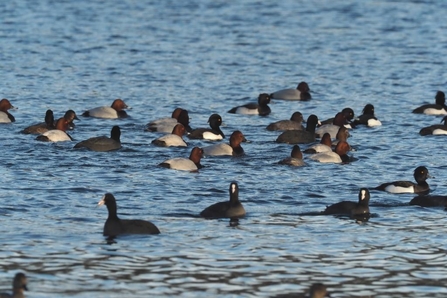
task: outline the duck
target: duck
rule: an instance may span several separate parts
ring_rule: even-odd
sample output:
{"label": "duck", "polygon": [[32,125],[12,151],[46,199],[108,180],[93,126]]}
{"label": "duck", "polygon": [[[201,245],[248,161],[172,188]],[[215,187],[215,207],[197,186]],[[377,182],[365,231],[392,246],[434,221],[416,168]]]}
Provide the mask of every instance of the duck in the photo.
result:
{"label": "duck", "polygon": [[298,111],[293,113],[290,119],[291,120],[281,120],[270,124],[265,128],[270,131],[274,131],[281,130],[281,131],[288,130],[303,130],[305,129],[302,124],[303,120],[303,116],[301,112]]}
{"label": "duck", "polygon": [[[354,118],[354,112],[352,108],[346,107],[340,112],[346,117],[346,121],[345,125],[349,127],[350,128],[348,124],[350,124]],[[321,121],[321,125],[329,124],[333,124],[335,117],[334,117]]]}
{"label": "duck", "polygon": [[[332,146],[335,146],[339,143],[337,142],[343,141],[347,142],[347,139],[351,136],[349,131],[346,127],[342,126],[341,126],[338,131],[336,135],[336,139],[333,141],[332,142]],[[351,150],[351,147],[348,149]]]}
{"label": "duck", "polygon": [[336,135],[340,127],[345,126],[346,128],[346,126],[350,127],[346,115],[342,112],[338,112],[335,117],[332,124],[325,124],[319,127],[315,130],[315,133],[317,137],[322,137],[326,132],[330,134],[331,138],[336,138]]}
{"label": "duck", "polygon": [[366,188],[360,188],[358,196],[358,202],[346,201],[342,201],[331,205],[326,208],[321,214],[328,215],[347,215],[352,216],[361,215],[365,215],[370,213],[369,205],[370,197],[370,191]]}
{"label": "duck", "polygon": [[128,115],[124,109],[129,109],[130,107],[121,99],[115,99],[110,107],[105,106],[99,107],[94,108],[86,111],[81,115],[85,117],[90,117],[108,119],[126,118]]}
{"label": "duck", "polygon": [[323,163],[345,163],[350,161],[350,159],[348,155],[347,154],[350,148],[349,144],[348,143],[344,141],[340,141],[336,146],[334,150],[335,151],[317,153],[310,156],[310,159]]}
{"label": "duck", "polygon": [[447,207],[447,196],[437,195],[421,195],[414,197],[409,203],[409,205],[415,205],[423,207]]}
{"label": "duck", "polygon": [[325,133],[318,144],[315,144],[311,146],[304,150],[304,153],[312,154],[326,152],[332,152],[332,141],[329,133]]}
{"label": "duck", "polygon": [[244,151],[241,145],[242,142],[246,142],[246,139],[242,132],[237,130],[231,134],[229,144],[222,143],[209,146],[203,147],[204,155],[207,156],[222,156],[227,155],[236,157],[239,156],[244,155]]}
{"label": "duck", "polygon": [[430,190],[428,183],[427,184],[426,179],[431,178],[428,169],[424,166],[418,166],[414,171],[414,178],[417,183],[409,181],[396,181],[392,182],[384,183],[374,188],[376,190],[385,191],[391,193],[410,193],[427,194]]}
{"label": "duck", "polygon": [[269,95],[273,99],[283,100],[298,101],[307,101],[311,99],[310,89],[307,83],[303,81],[299,83],[296,89],[285,89],[274,92]]}
{"label": "duck", "polygon": [[145,220],[133,219],[120,219],[117,215],[117,206],[115,196],[111,193],[106,193],[98,203],[98,206],[106,205],[108,212],[108,217],[104,225],[103,234],[105,236],[111,237],[115,237],[119,235],[128,234],[160,234],[160,230],[151,222]]}
{"label": "duck", "polygon": [[432,135],[446,135],[447,133],[447,116],[445,116],[440,122],[444,124],[437,124],[422,128],[419,132],[419,133],[421,136]]}
{"label": "duck", "polygon": [[69,125],[69,129],[71,130],[75,128],[74,120],[80,120],[77,116],[75,112],[75,111],[70,109],[66,111],[63,117],[66,119]]}
{"label": "duck", "polygon": [[166,133],[171,133],[176,124],[182,124],[185,128],[188,133],[192,131],[190,124],[190,120],[188,111],[184,109],[180,108],[176,108],[173,112],[171,118],[163,118],[155,120],[151,122],[146,125],[146,131]]}
{"label": "duck", "polygon": [[229,110],[228,113],[241,114],[246,114],[255,115],[266,116],[270,114],[271,110],[269,106],[267,105],[269,104],[271,99],[269,94],[263,93],[258,95],[258,103],[250,103],[240,106],[235,107]]}
{"label": "duck", "polygon": [[280,134],[276,140],[277,143],[300,144],[304,144],[311,143],[315,142],[315,130],[318,123],[319,123],[318,118],[316,115],[313,114],[308,117],[306,125],[306,130],[287,130]]}
{"label": "duck", "polygon": [[187,135],[189,139],[194,139],[217,140],[221,140],[226,137],[225,136],[223,132],[221,131],[220,127],[222,123],[222,117],[218,114],[213,114],[209,117],[208,121],[209,125],[210,125],[211,129],[207,128],[200,128],[194,129]]}
{"label": "duck", "polygon": [[426,104],[421,106],[417,108],[412,111],[413,113],[431,115],[447,115],[447,108],[445,104],[445,93],[441,91],[437,91],[435,98],[435,104]]}
{"label": "duck", "polygon": [[185,171],[196,172],[203,167],[200,162],[202,157],[203,157],[203,149],[202,149],[198,147],[194,147],[191,152],[189,158],[190,159],[184,158],[177,158],[169,159],[159,164],[159,166],[171,169],[180,170]]}
{"label": "duck", "polygon": [[147,124],[147,126],[155,125],[163,123],[170,123],[174,124],[174,125],[178,123],[178,119],[180,114],[183,109],[178,107],[176,108],[175,108],[171,115],[171,117],[159,118],[161,119],[154,120]]}
{"label": "duck", "polygon": [[45,117],[43,122],[27,127],[21,131],[24,134],[42,134],[48,131],[48,130],[55,129],[54,116],[53,111],[49,108],[46,112]]}
{"label": "duck", "polygon": [[105,136],[94,137],[77,143],[74,147],[75,149],[80,148],[84,148],[88,149],[92,151],[103,152],[117,150],[121,148],[120,135],[121,137],[121,131],[119,126],[113,126],[111,130],[111,134],[110,138]]}
{"label": "duck", "polygon": [[278,162],[278,163],[283,165],[298,166],[305,166],[306,164],[303,160],[303,156],[300,148],[299,145],[294,145],[291,152],[291,156],[284,159]]}
{"label": "duck", "polygon": [[315,283],[313,284],[312,284],[309,290],[309,293],[308,298],[320,298],[331,297],[327,291],[327,289],[325,285],[321,283]]}
{"label": "duck", "polygon": [[229,218],[234,219],[243,217],[247,214],[242,204],[239,200],[239,188],[237,182],[234,181],[230,183],[229,191],[230,199],[229,201],[219,202],[209,206],[200,212],[200,216],[208,219],[223,218]]}
{"label": "duck", "polygon": [[21,272],[15,274],[12,284],[13,289],[12,290],[12,295],[8,293],[0,293],[0,298],[25,298],[24,291],[28,291],[27,284],[27,278],[25,274]]}
{"label": "duck", "polygon": [[[49,130],[56,129],[56,124],[54,121],[54,115],[52,110],[48,109],[45,114],[44,122],[39,123],[34,125],[32,125],[22,130],[21,133],[26,134],[42,134],[48,131]],[[65,114],[64,113],[64,117],[68,122],[68,129],[74,129],[75,125],[73,122],[75,120],[79,120],[74,110],[67,110]]]}
{"label": "duck", "polygon": [[63,117],[56,122],[56,128],[48,131],[36,137],[36,140],[48,142],[49,142],[73,141],[72,137],[68,134],[66,132],[69,128],[69,124],[67,120]]}
{"label": "duck", "polygon": [[152,144],[163,147],[186,147],[187,145],[183,139],[182,137],[185,132],[185,127],[181,124],[179,123],[175,125],[175,126],[170,134],[167,134],[163,136],[152,141]]}
{"label": "duck", "polygon": [[15,122],[15,117],[7,111],[11,109],[16,109],[10,102],[8,99],[4,98],[1,100],[0,101],[0,123],[8,123]]}
{"label": "duck", "polygon": [[366,104],[362,111],[362,115],[356,118],[351,124],[352,127],[355,127],[359,125],[365,125],[369,127],[373,127],[380,126],[382,125],[381,121],[376,118],[374,112],[374,105],[370,104]]}

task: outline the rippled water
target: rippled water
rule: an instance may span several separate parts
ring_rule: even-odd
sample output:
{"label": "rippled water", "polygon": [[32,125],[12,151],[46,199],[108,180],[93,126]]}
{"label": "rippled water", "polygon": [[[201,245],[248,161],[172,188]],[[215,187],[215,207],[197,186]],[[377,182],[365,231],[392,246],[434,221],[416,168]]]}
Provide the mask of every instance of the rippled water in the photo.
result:
{"label": "rippled water", "polygon": [[[0,126],[2,152],[0,186],[0,288],[8,291],[14,272],[23,271],[30,277],[28,297],[264,297],[303,292],[314,282],[325,282],[334,297],[445,297],[447,293],[445,235],[446,216],[444,209],[407,206],[413,195],[395,195],[371,191],[372,218],[365,223],[329,216],[307,216],[302,213],[322,211],[326,205],[341,200],[357,200],[358,189],[397,179],[411,180],[414,167],[425,164],[434,178],[429,181],[434,194],[447,194],[445,137],[420,137],[419,128],[439,122],[441,118],[412,114],[411,109],[432,101],[437,90],[445,90],[447,33],[444,21],[447,4],[442,1],[344,1],[338,4],[327,1],[281,1],[277,4],[258,1],[83,1],[46,1],[12,1],[0,3],[0,63],[1,95],[20,109],[12,111],[17,123]],[[274,164],[290,154],[291,145],[274,143],[278,133],[264,130],[268,123],[289,118],[293,111],[301,111],[306,117],[313,112],[324,120],[349,105],[358,115],[366,103],[373,103],[383,127],[354,129],[350,142],[359,161],[345,165],[318,164],[311,161],[302,169]],[[144,125],[155,118],[169,116],[178,105],[189,110],[192,127],[204,127],[210,114],[221,113],[225,123],[224,131],[227,135],[239,128],[250,142],[242,144],[247,154],[241,158],[206,158],[201,162],[206,168],[195,174],[166,170],[155,165],[168,158],[189,155],[190,148],[156,148],[149,143],[159,135],[143,131]],[[72,150],[73,142],[51,144],[36,142],[33,136],[18,133],[22,128],[42,120],[46,109],[51,108],[59,118],[69,108],[80,114],[86,109],[109,104],[118,96],[131,105],[130,118],[118,121],[81,118],[71,136],[78,140],[109,133],[113,124],[121,125],[123,149],[109,154]],[[143,218],[153,221],[161,230],[160,236],[122,236],[109,245],[101,234],[107,211],[95,206],[105,192],[115,193],[121,218]],[[314,92],[310,102],[274,102],[269,117],[234,115],[225,112],[235,105],[256,100],[258,94],[294,86],[304,79]],[[248,213],[235,228],[226,220],[204,220],[196,216],[205,206],[228,198],[228,184],[238,180],[241,199]],[[191,146],[209,143],[190,141]]]}

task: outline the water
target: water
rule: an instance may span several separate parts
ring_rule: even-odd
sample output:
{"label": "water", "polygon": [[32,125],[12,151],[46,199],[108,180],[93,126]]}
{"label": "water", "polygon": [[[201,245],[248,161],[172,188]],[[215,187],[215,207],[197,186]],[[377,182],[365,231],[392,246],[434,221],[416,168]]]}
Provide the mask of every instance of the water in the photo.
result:
{"label": "water", "polygon": [[[313,282],[325,282],[334,297],[446,297],[446,237],[441,228],[447,224],[444,209],[407,206],[413,194],[396,195],[371,191],[372,218],[365,223],[329,216],[306,216],[301,213],[322,211],[326,205],[342,200],[356,200],[359,188],[399,179],[411,180],[414,167],[425,164],[434,178],[429,180],[433,194],[447,194],[444,137],[420,137],[419,128],[440,122],[441,118],[411,114],[411,110],[424,103],[433,102],[436,90],[445,90],[447,29],[442,21],[447,4],[441,1],[344,1],[340,3],[283,1],[273,4],[256,1],[153,1],[12,1],[1,3],[0,93],[20,109],[11,112],[18,120],[13,124],[0,126],[2,152],[0,206],[0,288],[8,291],[14,273],[21,270],[29,276],[29,297],[265,297],[291,293],[303,293]],[[383,126],[376,128],[357,128],[349,140],[359,161],[346,165],[319,164],[309,161],[305,168],[293,168],[274,164],[290,154],[291,146],[274,142],[278,133],[264,130],[268,123],[287,118],[297,109],[307,116],[312,113],[325,120],[349,105],[358,115],[366,103],[373,103]],[[177,106],[189,109],[192,127],[205,127],[210,113],[222,114],[226,135],[239,128],[250,142],[242,144],[247,154],[242,158],[206,158],[201,163],[206,167],[195,175],[156,167],[167,158],[189,155],[190,148],[156,148],[149,143],[159,135],[144,131],[144,125],[153,119],[169,116]],[[123,150],[103,153],[72,150],[74,142],[51,144],[34,141],[34,136],[18,134],[20,130],[43,119],[46,109],[52,108],[58,118],[69,108],[80,114],[88,108],[110,104],[116,98],[123,98],[131,107],[130,118],[122,120],[81,119],[71,135],[78,141],[97,135],[108,135],[113,124],[122,127]],[[126,236],[109,245],[101,233],[108,211],[95,205],[106,191],[116,195],[120,217],[149,219],[162,230],[159,236]],[[314,94],[311,102],[274,102],[269,117],[233,115],[225,112],[234,106],[257,99],[258,94],[294,86],[303,80],[308,82]],[[248,213],[235,228],[226,220],[204,220],[196,216],[207,205],[228,199],[228,185],[234,180],[239,182],[241,199]],[[191,147],[210,143],[190,140]]]}

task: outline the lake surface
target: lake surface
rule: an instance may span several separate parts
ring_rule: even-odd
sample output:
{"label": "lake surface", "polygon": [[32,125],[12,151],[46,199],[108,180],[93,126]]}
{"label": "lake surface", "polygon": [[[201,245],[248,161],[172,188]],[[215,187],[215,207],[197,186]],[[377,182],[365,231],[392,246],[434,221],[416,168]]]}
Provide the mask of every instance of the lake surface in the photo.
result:
{"label": "lake surface", "polygon": [[[418,133],[422,127],[441,122],[440,117],[412,114],[411,110],[425,103],[432,103],[437,90],[445,90],[447,78],[447,26],[444,21],[447,1],[288,1],[273,3],[266,1],[17,1],[0,3],[0,96],[7,98],[19,109],[11,111],[17,122],[0,126],[2,154],[0,180],[0,290],[10,290],[11,279],[18,270],[28,274],[28,297],[266,297],[305,292],[313,282],[324,282],[334,297],[447,297],[446,213],[443,209],[408,206],[413,194],[396,195],[372,190],[370,206],[373,215],[366,223],[332,216],[311,216],[304,213],[324,211],[325,206],[342,200],[357,201],[359,188],[396,180],[412,180],[415,167],[425,165],[434,177],[428,181],[434,194],[447,195],[445,137],[421,137]],[[265,130],[268,123],[287,118],[295,111],[325,119],[350,106],[359,115],[366,103],[372,103],[383,126],[375,128],[360,127],[350,132],[355,162],[342,165],[316,163],[307,159],[307,167],[296,168],[275,164],[290,154],[292,145],[274,143],[279,133]],[[143,131],[150,120],[169,116],[176,106],[189,110],[192,127],[206,127],[209,115],[217,112],[223,117],[226,136],[238,128],[250,142],[243,143],[246,154],[243,158],[203,158],[204,167],[198,174],[158,168],[159,163],[171,157],[187,157],[192,147],[211,143],[189,140],[190,148],[159,148],[150,144],[159,134]],[[80,114],[88,108],[110,105],[115,98],[121,98],[132,107],[126,120],[81,119],[71,134],[76,141],[99,135],[109,135],[112,125],[121,126],[123,148],[117,152],[101,153],[72,149],[75,141],[51,144],[35,141],[35,136],[19,134],[23,128],[43,120],[46,109],[52,109],[58,118],[69,108]],[[106,191],[116,195],[120,217],[151,220],[162,232],[155,236],[122,236],[110,244],[101,236],[108,209],[95,207]],[[258,94],[296,86],[299,81],[308,81],[314,98],[308,102],[273,101],[268,117],[227,114],[229,108],[256,100]],[[234,227],[226,220],[203,220],[197,214],[207,206],[228,199],[229,182],[238,181],[247,216]]]}

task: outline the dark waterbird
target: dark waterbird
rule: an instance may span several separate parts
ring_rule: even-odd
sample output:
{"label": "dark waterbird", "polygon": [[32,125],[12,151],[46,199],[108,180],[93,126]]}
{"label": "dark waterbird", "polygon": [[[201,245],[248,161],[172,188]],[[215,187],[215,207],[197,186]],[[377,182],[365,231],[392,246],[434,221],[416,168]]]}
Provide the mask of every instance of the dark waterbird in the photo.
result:
{"label": "dark waterbird", "polygon": [[327,289],[325,285],[321,283],[316,283],[312,284],[307,293],[303,294],[299,293],[294,293],[280,294],[272,297],[277,298],[301,298],[299,297],[306,298],[320,298],[331,297],[329,293],[328,294]]}
{"label": "dark waterbird", "polygon": [[222,131],[221,131],[220,127],[222,123],[222,117],[218,114],[213,114],[209,117],[208,121],[210,128],[200,128],[194,129],[188,134],[188,138],[193,139],[220,140],[226,137]]}
{"label": "dark waterbird", "polygon": [[414,113],[432,115],[443,115],[447,114],[447,108],[445,104],[445,93],[441,91],[437,91],[435,98],[435,104],[426,104],[421,106],[417,108],[412,111]]}
{"label": "dark waterbird", "polygon": [[12,294],[4,293],[0,293],[0,298],[25,298],[24,291],[28,291],[27,284],[27,278],[25,274],[23,273],[17,273],[14,278],[12,284]]}
{"label": "dark waterbird", "polygon": [[271,108],[267,105],[271,102],[270,101],[271,98],[269,94],[262,93],[264,94],[259,94],[258,99],[258,103],[250,103],[240,106],[235,107],[229,110],[228,113],[245,114],[251,114],[255,115],[256,114],[262,116],[266,116],[270,114],[271,112]]}
{"label": "dark waterbird", "polygon": [[136,219],[131,220],[125,219],[120,219],[117,215],[117,206],[115,198],[112,193],[106,193],[103,197],[98,203],[98,206],[106,205],[108,212],[108,217],[105,223],[103,233],[104,236],[114,237],[119,235],[126,234],[159,234],[160,232],[158,228],[152,223],[148,221]]}
{"label": "dark waterbird", "polygon": [[237,182],[231,182],[229,189],[230,201],[219,202],[212,205],[204,209],[200,214],[200,216],[206,218],[210,219],[215,218],[239,218],[245,216],[246,212],[243,206],[239,200],[239,190]]}
{"label": "dark waterbird", "polygon": [[414,178],[417,183],[409,181],[396,181],[392,182],[384,183],[374,188],[376,190],[386,191],[392,193],[410,193],[427,194],[430,190],[428,183],[426,181],[427,178],[431,178],[428,169],[424,166],[418,166],[414,171]]}
{"label": "dark waterbird", "polygon": [[304,130],[304,127],[302,126],[303,120],[303,116],[301,112],[294,112],[289,120],[280,120],[276,122],[270,124],[265,128],[270,131],[285,130]]}
{"label": "dark waterbird", "polygon": [[306,130],[302,131],[303,130],[289,130],[285,131],[281,134],[280,134],[276,140],[276,142],[280,143],[297,144],[303,144],[315,142],[315,130],[318,123],[318,117],[312,114],[308,117],[306,125]]}
{"label": "dark waterbird", "polygon": [[361,188],[359,192],[358,198],[358,202],[347,201],[343,201],[330,205],[321,213],[327,215],[344,215],[353,216],[366,215],[370,213],[369,207],[370,195],[370,191],[366,188]]}
{"label": "dark waterbird", "polygon": [[412,205],[417,205],[423,207],[447,207],[447,196],[437,195],[420,195],[415,197],[411,200],[409,204]]}
{"label": "dark waterbird", "polygon": [[437,124],[422,128],[419,132],[419,133],[421,136],[432,135],[447,135],[447,116],[446,116],[442,118],[441,123],[444,123],[442,124]]}
{"label": "dark waterbird", "polygon": [[48,109],[45,115],[44,122],[38,123],[25,128],[21,132],[25,134],[41,134],[51,129],[55,129],[54,115],[52,110]]}
{"label": "dark waterbird", "polygon": [[376,118],[374,110],[375,110],[373,105],[371,104],[366,104],[362,112],[362,114],[353,121],[352,120],[351,126],[354,127],[360,125],[365,125],[371,127],[376,126],[380,126],[381,122]]}
{"label": "dark waterbird", "polygon": [[110,138],[105,136],[94,137],[80,142],[75,145],[74,148],[85,148],[94,151],[103,152],[117,150],[121,148],[120,135],[121,137],[121,131],[119,126],[113,126],[111,130],[111,134]]}
{"label": "dark waterbird", "polygon": [[[344,118],[339,115],[343,115],[345,120],[345,121],[342,122],[342,124],[347,124],[351,122],[354,118],[354,112],[352,108],[346,107],[348,108],[344,108],[340,113],[338,113],[340,118],[338,119],[342,119]],[[335,119],[335,117],[332,117],[321,121],[321,125],[329,124],[333,124]]]}

